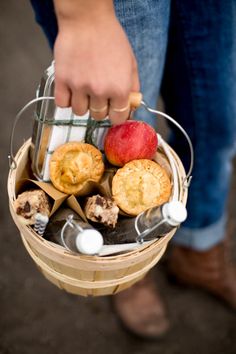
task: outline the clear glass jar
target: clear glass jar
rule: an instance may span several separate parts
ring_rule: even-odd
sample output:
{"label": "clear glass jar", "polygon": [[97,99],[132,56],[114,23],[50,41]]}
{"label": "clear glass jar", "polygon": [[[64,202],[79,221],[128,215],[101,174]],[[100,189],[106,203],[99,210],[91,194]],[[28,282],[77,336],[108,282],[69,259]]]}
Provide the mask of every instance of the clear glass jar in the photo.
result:
{"label": "clear glass jar", "polygon": [[61,231],[61,240],[64,247],[70,251],[75,252],[79,252],[83,254],[92,255],[98,254],[101,249],[103,245],[103,238],[100,232],[95,229],[90,225],[82,221],[74,220],[72,213],[67,218],[66,222],[63,227]]}
{"label": "clear glass jar", "polygon": [[165,235],[185,221],[187,216],[187,212],[186,208],[182,202],[176,201],[171,201],[164,204],[159,207],[154,207],[147,210],[137,216],[135,223],[135,227],[138,234],[137,240],[140,242],[147,239],[160,236],[160,237]]}

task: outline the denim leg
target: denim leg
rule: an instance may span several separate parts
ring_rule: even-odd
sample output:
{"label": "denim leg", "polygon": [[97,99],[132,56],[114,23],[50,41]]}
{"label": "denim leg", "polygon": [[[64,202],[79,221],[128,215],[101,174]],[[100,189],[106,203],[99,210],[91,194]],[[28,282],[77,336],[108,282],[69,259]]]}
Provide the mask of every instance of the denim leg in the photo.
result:
{"label": "denim leg", "polygon": [[35,19],[36,21],[42,28],[46,37],[51,48],[52,50],[57,35],[58,29],[56,15],[55,16],[53,1],[51,0],[44,1],[38,0],[30,0],[35,13]]}
{"label": "denim leg", "polygon": [[[140,83],[143,96],[150,107],[156,107],[157,99],[159,95],[160,86],[163,73],[167,44],[169,23],[170,5],[170,0],[114,0],[115,7],[117,16],[128,37],[136,57],[138,64]],[[142,108],[135,112],[135,119],[143,120],[156,127],[157,120],[155,115],[149,113]]]}
{"label": "denim leg", "polygon": [[[200,250],[205,250],[215,245],[224,237],[225,227],[227,199],[230,181],[232,157],[235,150],[236,132],[236,51],[235,44],[236,22],[236,4],[234,0],[225,1],[218,0],[214,1],[210,0],[202,1],[174,0],[172,3],[168,50],[162,89],[167,112],[177,120],[188,132],[194,145],[195,159],[192,182],[190,187],[187,207],[188,211],[188,219],[175,235],[173,242]],[[187,167],[189,162],[187,157],[188,151],[182,135],[174,130],[171,136],[171,143]]]}
{"label": "denim leg", "polygon": [[[116,14],[128,37],[135,54],[138,63],[141,91],[150,107],[155,107],[159,95],[160,85],[162,77],[166,51],[167,43],[169,20],[170,4],[170,0],[114,0]],[[52,0],[43,1],[39,0],[30,0],[35,12],[36,20],[42,28],[47,38],[52,49],[58,32],[57,23]],[[156,117],[141,108],[135,113],[135,119],[146,120],[150,125],[156,126]]]}

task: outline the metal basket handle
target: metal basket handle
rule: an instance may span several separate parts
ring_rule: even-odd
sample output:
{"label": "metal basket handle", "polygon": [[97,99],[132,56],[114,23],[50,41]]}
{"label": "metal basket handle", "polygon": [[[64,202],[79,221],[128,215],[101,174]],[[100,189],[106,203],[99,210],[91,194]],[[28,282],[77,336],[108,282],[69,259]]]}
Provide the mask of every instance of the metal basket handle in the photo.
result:
{"label": "metal basket handle", "polygon": [[[24,112],[31,106],[35,103],[39,102],[40,101],[51,100],[55,100],[56,99],[52,96],[41,96],[43,97],[38,97],[28,102],[17,114],[14,120],[10,138],[10,152],[8,156],[9,162],[9,166],[11,170],[16,169],[17,165],[17,164],[14,158],[13,145],[15,129],[18,122]],[[134,110],[138,107],[140,106],[142,99],[142,94],[139,92],[131,92],[129,98],[129,102],[130,110]],[[93,129],[97,127],[96,123]]]}
{"label": "metal basket handle", "polygon": [[13,170],[17,168],[17,164],[14,157],[13,147],[14,135],[16,126],[22,115],[31,105],[39,101],[48,100],[53,100],[56,98],[48,96],[50,97],[38,97],[30,101],[19,111],[15,117],[13,124],[11,133],[10,138],[10,151],[8,156],[9,162],[9,167],[12,171]]}
{"label": "metal basket handle", "polygon": [[161,112],[162,111],[155,110],[149,107],[146,102],[142,100],[141,102],[141,106],[143,106],[148,112],[156,114],[157,116],[161,116],[172,122],[183,134],[185,137],[188,143],[190,151],[190,165],[187,173],[186,176],[183,181],[183,185],[188,188],[191,182],[192,177],[191,174],[193,169],[194,159],[194,155],[193,146],[190,138],[188,134],[182,126],[176,121],[171,117],[165,113]]}
{"label": "metal basket handle", "polygon": [[[188,143],[190,151],[190,164],[189,169],[183,182],[185,187],[188,187],[190,184],[192,176],[191,175],[193,167],[194,161],[194,156],[193,147],[189,136],[182,126],[171,117],[165,113],[161,112],[162,111],[155,110],[149,107],[146,102],[142,100],[142,93],[131,93],[130,96],[130,101],[129,99],[131,109],[135,109],[139,107],[139,106],[143,106],[146,110],[159,116],[161,116],[172,122],[184,135]],[[10,169],[16,169],[17,165],[14,157],[13,146],[14,135],[16,126],[23,113],[33,104],[40,101],[49,100],[55,100],[55,98],[51,96],[44,96],[42,97],[38,97],[32,100],[25,105],[17,114],[14,121],[10,138],[10,152],[8,156]]]}

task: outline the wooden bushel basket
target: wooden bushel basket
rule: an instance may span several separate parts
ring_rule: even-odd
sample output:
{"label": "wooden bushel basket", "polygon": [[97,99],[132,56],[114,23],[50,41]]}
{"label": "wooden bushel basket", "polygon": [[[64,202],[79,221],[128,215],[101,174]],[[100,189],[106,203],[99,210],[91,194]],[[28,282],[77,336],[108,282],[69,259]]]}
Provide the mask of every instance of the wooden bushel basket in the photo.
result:
{"label": "wooden bushel basket", "polygon": [[[13,206],[13,203],[16,197],[15,192],[15,188],[16,184],[23,175],[29,164],[29,157],[30,139],[21,147],[15,157],[17,165],[17,169],[11,169],[8,178],[8,188],[10,211],[13,219],[20,232],[24,246],[42,273],[49,281],[68,292],[73,294],[85,296],[96,296],[111,295],[126,289],[145,276],[145,275],[160,259],[164,253],[168,244],[175,232],[175,229],[165,236],[146,245],[141,245],[134,251],[129,252],[113,256],[100,257],[96,256],[76,255],[70,253],[64,248],[56,244],[42,238],[29,227],[20,223]],[[188,187],[184,187],[183,181],[186,179],[185,171],[179,158],[173,150],[169,147],[171,153],[177,167],[180,201],[186,204]]]}

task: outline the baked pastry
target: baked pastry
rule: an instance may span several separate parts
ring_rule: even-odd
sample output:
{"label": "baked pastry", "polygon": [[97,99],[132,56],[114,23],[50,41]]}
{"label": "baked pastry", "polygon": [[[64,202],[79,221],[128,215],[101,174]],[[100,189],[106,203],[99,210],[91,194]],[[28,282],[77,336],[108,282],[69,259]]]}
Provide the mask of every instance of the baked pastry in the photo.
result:
{"label": "baked pastry", "polygon": [[112,199],[98,195],[94,195],[94,196],[87,198],[86,205],[85,203],[84,211],[86,216],[89,220],[103,224],[106,226],[114,228],[117,222],[118,218],[119,209],[116,204]]}
{"label": "baked pastry", "polygon": [[117,171],[112,181],[112,195],[119,208],[128,214],[134,216],[151,207],[160,205],[169,200],[171,192],[171,182],[165,170],[157,163],[151,160],[145,159],[136,160],[130,161]]}
{"label": "baked pastry", "polygon": [[38,189],[36,190],[32,190],[26,191],[18,195],[18,196],[14,203],[14,206],[17,214],[20,218],[23,224],[30,225],[31,225],[35,224],[35,217],[37,213],[41,213],[42,215],[49,216],[50,212],[50,206],[49,199],[47,195],[43,190]]}
{"label": "baked pastry", "polygon": [[55,188],[67,194],[81,195],[80,193],[89,181],[99,182],[104,172],[104,165],[101,152],[96,148],[90,144],[78,142],[69,142],[63,145],[62,145],[55,150],[50,160],[50,178]]}

